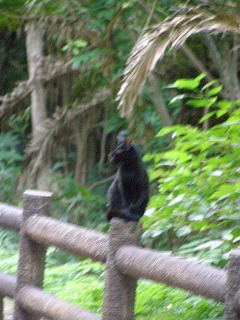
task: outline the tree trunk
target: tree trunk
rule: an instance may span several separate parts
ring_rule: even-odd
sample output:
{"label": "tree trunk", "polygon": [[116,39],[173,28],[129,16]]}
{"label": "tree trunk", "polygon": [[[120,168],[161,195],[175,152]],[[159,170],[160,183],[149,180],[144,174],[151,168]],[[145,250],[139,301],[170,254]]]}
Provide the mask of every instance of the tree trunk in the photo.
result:
{"label": "tree trunk", "polygon": [[168,110],[163,97],[161,93],[160,88],[158,85],[158,80],[152,73],[149,77],[149,92],[151,93],[155,108],[158,113],[161,124],[163,127],[166,126],[172,126],[173,124],[173,120]]}
{"label": "tree trunk", "polygon": [[84,185],[86,184],[87,172],[87,161],[87,146],[88,132],[89,124],[88,117],[84,117],[83,119],[74,125],[73,132],[75,137],[77,152],[76,156],[75,179],[80,185]]}
{"label": "tree trunk", "polygon": [[[41,66],[43,58],[43,36],[44,32],[43,27],[39,26],[34,23],[30,23],[25,26],[26,36],[26,45],[28,65],[29,77],[29,81],[34,81],[36,85],[34,89],[31,94],[31,110],[32,132],[32,136],[33,142],[37,139],[39,131],[43,122],[47,118],[46,107],[46,91],[44,87],[43,83],[40,78],[42,73]],[[49,168],[49,164],[47,158],[45,162],[44,162],[36,180],[37,189],[46,190],[48,185],[47,181]]]}

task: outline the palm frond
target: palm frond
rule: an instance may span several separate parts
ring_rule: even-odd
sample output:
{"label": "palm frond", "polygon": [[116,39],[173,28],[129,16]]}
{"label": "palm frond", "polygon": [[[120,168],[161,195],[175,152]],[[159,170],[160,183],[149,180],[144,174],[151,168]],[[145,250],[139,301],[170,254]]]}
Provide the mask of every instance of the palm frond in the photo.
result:
{"label": "palm frond", "polygon": [[144,34],[137,42],[131,52],[124,72],[122,85],[118,93],[117,98],[119,102],[119,108],[122,116],[128,116],[132,113],[135,102],[145,82],[148,75],[154,68],[158,60],[162,59],[166,51],[178,48],[192,35],[205,31],[216,34],[229,32],[236,33],[240,33],[240,21],[236,17],[228,13],[224,14],[212,14],[193,8],[188,8],[188,9],[185,13],[176,15],[163,21]]}

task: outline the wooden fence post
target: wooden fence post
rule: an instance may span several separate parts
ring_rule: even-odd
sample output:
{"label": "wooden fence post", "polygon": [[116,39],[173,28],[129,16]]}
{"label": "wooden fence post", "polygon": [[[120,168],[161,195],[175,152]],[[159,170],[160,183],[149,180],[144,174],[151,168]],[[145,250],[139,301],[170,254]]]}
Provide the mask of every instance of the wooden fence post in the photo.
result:
{"label": "wooden fence post", "polygon": [[45,256],[46,250],[44,246],[33,241],[25,234],[24,226],[28,218],[34,215],[49,215],[51,199],[52,193],[48,192],[39,191],[31,190],[27,190],[23,196],[23,219],[22,226],[20,232],[20,244],[19,255],[18,270],[15,300],[14,320],[36,320],[40,318],[36,316],[28,314],[21,306],[18,302],[17,299],[18,292],[26,285],[31,284],[42,288],[44,271],[45,260]]}
{"label": "wooden fence post", "polygon": [[136,285],[137,280],[122,273],[117,269],[115,261],[115,254],[120,247],[126,245],[139,245],[141,234],[141,224],[134,222],[128,222],[115,218],[111,220],[109,235],[109,248],[106,266],[105,285],[104,291],[103,314],[102,320],[134,320],[134,309]]}
{"label": "wooden fence post", "polygon": [[234,250],[236,249],[232,250],[230,254],[228,267],[227,274],[227,292],[225,302],[225,312],[224,319],[227,320],[239,320],[240,318],[240,309],[236,307],[237,303],[236,299],[237,297],[237,292],[239,292],[240,286],[240,250]]}

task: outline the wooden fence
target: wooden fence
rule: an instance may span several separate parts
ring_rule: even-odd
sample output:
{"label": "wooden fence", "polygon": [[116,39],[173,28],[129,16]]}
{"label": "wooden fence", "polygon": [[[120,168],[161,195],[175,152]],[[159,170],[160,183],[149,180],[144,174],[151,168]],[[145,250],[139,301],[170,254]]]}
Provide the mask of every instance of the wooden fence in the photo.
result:
{"label": "wooden fence", "polygon": [[[24,193],[23,200],[23,209],[18,208],[4,204],[0,204],[0,226],[20,233],[20,247],[17,277],[0,273],[0,320],[3,320],[3,297],[9,297],[15,300],[14,315],[14,320],[36,320],[44,317],[48,319],[67,320],[134,320],[134,304],[137,279],[142,278],[148,279],[186,290],[198,295],[206,297],[225,304],[225,320],[240,320],[240,250],[231,251],[228,269],[224,270],[187,261],[176,256],[169,256],[159,252],[138,247],[141,234],[141,227],[139,223],[132,222],[126,223],[119,219],[112,219],[109,234],[107,235],[70,224],[57,221],[49,217],[51,200],[51,193],[29,190]],[[58,299],[42,290],[45,260],[46,246],[54,246],[75,255],[106,263],[106,269],[104,295],[104,299],[101,318],[95,314]]]}

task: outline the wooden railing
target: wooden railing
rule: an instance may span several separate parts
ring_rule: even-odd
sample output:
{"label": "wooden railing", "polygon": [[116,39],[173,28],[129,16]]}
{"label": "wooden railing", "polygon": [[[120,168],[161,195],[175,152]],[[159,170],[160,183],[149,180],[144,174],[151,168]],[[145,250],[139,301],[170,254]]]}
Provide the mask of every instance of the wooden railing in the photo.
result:
{"label": "wooden railing", "polygon": [[[137,279],[142,278],[148,279],[186,290],[225,304],[225,320],[235,320],[240,319],[240,251],[236,250],[231,252],[228,269],[224,270],[188,261],[176,256],[168,255],[139,247],[141,232],[141,227],[139,223],[131,222],[127,223],[119,219],[112,219],[108,235],[50,218],[51,193],[29,190],[24,193],[23,200],[23,209],[18,208],[4,204],[0,204],[0,226],[20,233],[20,243],[18,271],[15,277],[0,272],[0,320],[3,320],[3,297],[9,297],[15,300],[13,320],[36,320],[42,318],[64,320],[134,320],[134,304]],[[84,310],[67,302],[62,301],[43,291],[42,287],[44,272],[46,246],[54,246],[78,256],[89,258],[106,264],[104,299],[101,318],[93,313]]]}

